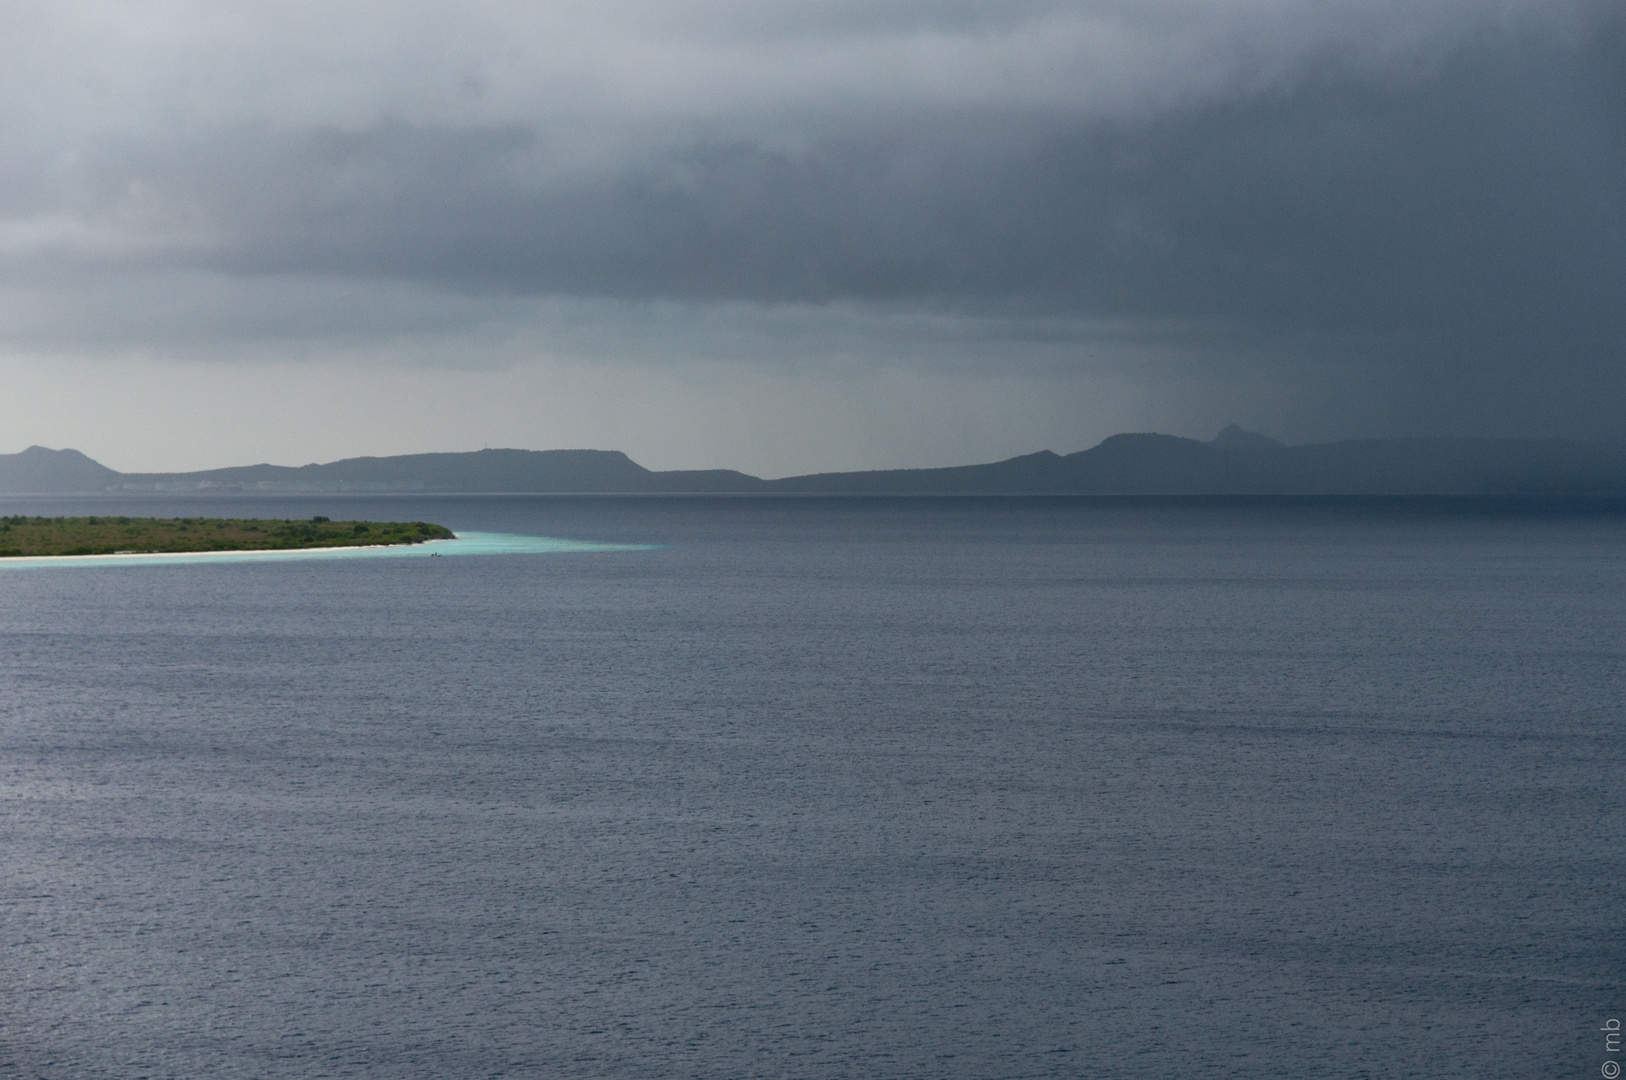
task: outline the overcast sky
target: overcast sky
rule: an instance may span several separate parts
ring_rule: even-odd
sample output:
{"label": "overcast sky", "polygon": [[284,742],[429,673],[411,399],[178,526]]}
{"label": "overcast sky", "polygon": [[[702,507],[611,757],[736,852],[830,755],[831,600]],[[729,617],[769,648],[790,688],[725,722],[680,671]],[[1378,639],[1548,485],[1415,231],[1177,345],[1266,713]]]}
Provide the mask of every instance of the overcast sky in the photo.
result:
{"label": "overcast sky", "polygon": [[649,467],[736,467],[767,476],[824,469],[965,463],[1047,448],[1070,453],[1121,429],[1209,436],[1230,420],[1295,441],[1414,433],[1626,436],[1626,4],[1561,0],[640,0],[297,2],[0,0],[0,451],[72,445],[118,469],[174,469],[492,446],[622,448]]}

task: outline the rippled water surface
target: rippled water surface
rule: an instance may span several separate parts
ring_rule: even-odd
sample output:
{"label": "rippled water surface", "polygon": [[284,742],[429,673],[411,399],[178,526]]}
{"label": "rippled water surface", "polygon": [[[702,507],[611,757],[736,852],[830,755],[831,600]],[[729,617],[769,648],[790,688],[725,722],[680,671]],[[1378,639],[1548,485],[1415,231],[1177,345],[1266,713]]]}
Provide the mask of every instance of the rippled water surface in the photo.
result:
{"label": "rippled water surface", "polygon": [[1626,1013],[1626,820],[1626,515],[1448,504],[1131,503],[1075,500],[376,498],[161,501],[0,500],[3,513],[161,513],[426,519],[468,531],[647,546],[636,550],[544,550],[460,558],[364,558],[50,568],[0,577],[0,1074],[39,1077],[457,1077],[1586,1076],[1603,1064],[1602,1021]]}

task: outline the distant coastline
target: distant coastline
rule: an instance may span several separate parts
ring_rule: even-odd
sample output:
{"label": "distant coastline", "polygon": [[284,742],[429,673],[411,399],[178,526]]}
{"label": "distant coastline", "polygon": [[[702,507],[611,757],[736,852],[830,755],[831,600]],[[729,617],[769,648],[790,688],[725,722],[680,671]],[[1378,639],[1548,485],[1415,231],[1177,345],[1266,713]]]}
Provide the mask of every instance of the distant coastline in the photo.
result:
{"label": "distant coastline", "polygon": [[1116,434],[1090,449],[1062,456],[1047,450],[993,463],[950,467],[813,474],[770,480],[731,470],[649,471],[620,451],[506,449],[359,458],[295,467],[264,464],[181,473],[120,473],[74,450],[36,447],[0,457],[0,495],[469,493],[1011,495],[1353,495],[1626,496],[1626,444],[1564,440],[1429,438],[1348,441],[1292,446],[1231,426],[1209,442],[1159,434]]}
{"label": "distant coastline", "polygon": [[101,557],[258,552],[285,552],[341,548],[401,546],[454,538],[452,531],[440,525],[418,522],[331,521],[323,515],[304,520],[197,518],[152,518],[119,516],[51,517],[12,515],[0,517],[0,559],[66,557]]}

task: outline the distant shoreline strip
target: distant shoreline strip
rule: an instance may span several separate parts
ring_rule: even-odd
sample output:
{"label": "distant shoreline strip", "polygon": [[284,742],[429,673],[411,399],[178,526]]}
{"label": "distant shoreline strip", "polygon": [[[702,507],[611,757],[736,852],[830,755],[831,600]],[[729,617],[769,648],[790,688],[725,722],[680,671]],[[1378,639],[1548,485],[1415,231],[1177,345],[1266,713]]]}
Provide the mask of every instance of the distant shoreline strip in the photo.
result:
{"label": "distant shoreline strip", "polygon": [[117,554],[0,557],[0,570],[61,568],[75,566],[104,567],[116,566],[210,564],[293,560],[537,554],[644,551],[657,549],[661,545],[608,543],[539,536],[466,531],[449,540],[433,540],[415,544],[230,551],[129,553]]}

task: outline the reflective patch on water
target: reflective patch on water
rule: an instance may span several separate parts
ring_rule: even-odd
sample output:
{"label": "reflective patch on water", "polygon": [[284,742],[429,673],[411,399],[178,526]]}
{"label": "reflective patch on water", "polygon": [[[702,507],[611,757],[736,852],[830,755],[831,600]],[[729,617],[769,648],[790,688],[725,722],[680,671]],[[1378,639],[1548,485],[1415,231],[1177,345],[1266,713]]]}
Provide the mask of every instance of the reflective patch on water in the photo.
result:
{"label": "reflective patch on water", "polygon": [[0,569],[33,569],[46,568],[202,564],[323,559],[335,559],[614,552],[653,550],[660,545],[607,543],[553,537],[467,531],[458,534],[454,539],[429,541],[413,545],[404,545],[278,550],[11,557],[0,559]]}

